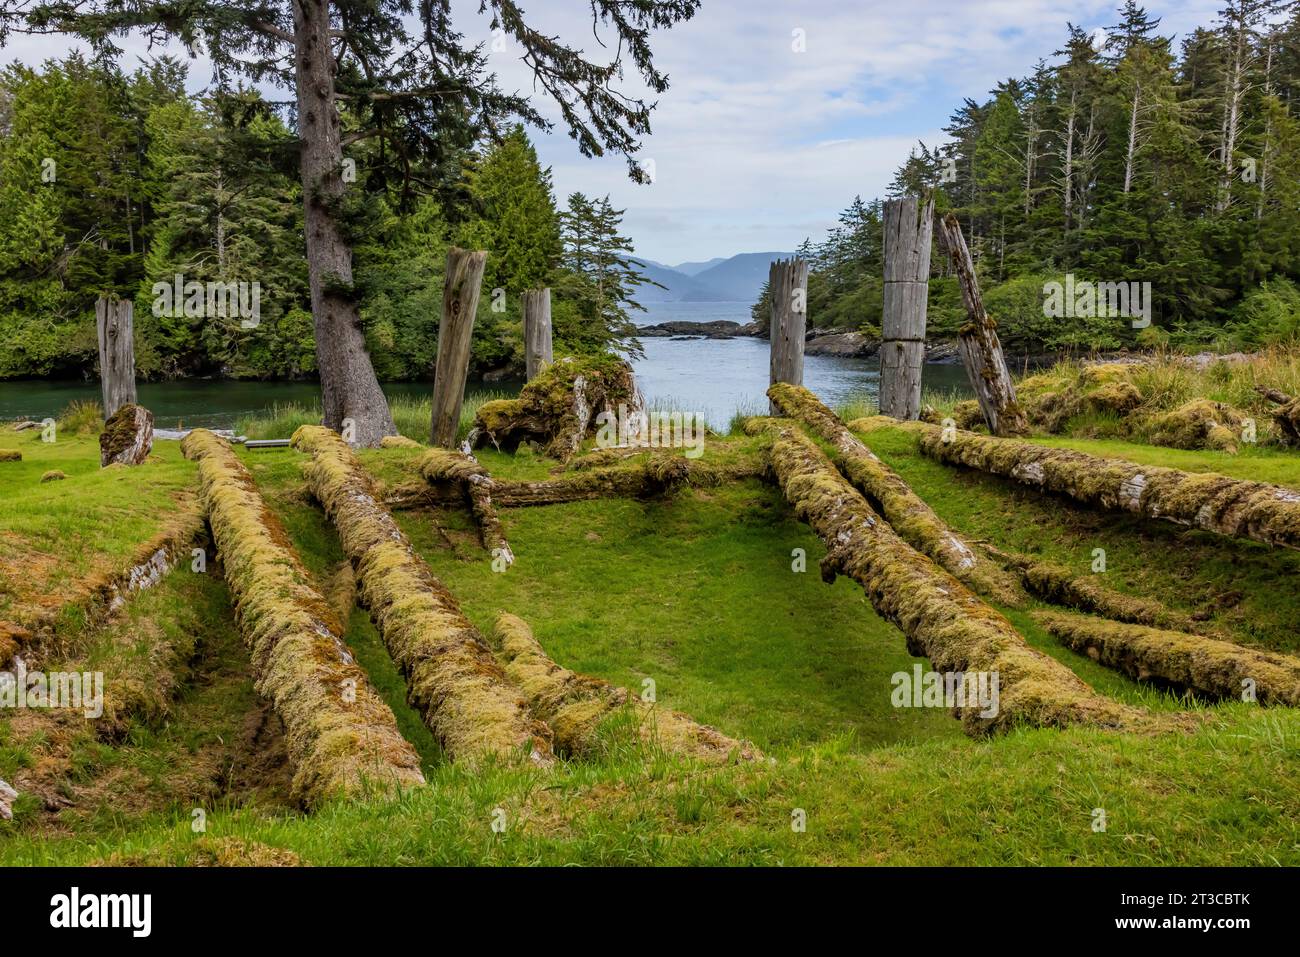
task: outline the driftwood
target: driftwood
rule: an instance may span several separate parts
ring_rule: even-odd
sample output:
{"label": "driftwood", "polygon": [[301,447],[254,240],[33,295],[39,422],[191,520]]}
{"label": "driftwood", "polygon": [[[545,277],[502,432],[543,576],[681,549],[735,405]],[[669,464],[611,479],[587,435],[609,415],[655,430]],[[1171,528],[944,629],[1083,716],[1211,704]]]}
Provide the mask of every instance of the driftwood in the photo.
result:
{"label": "driftwood", "polygon": [[770,384],[783,383],[802,384],[807,311],[807,295],[808,263],[801,259],[776,260],[770,265],[769,278],[770,318],[769,323],[770,355]]}
{"label": "driftwood", "polygon": [[617,734],[619,717],[625,717],[639,740],[670,753],[710,763],[724,763],[733,757],[749,761],[761,756],[751,745],[731,738],[676,711],[659,708],[600,678],[579,674],[562,667],[546,654],[526,623],[515,615],[503,614],[496,620],[494,634],[507,674],[522,689],[538,719],[546,722],[554,730],[556,750],[567,755],[582,756],[598,751],[605,740],[603,732]]}
{"label": "driftwood", "polygon": [[936,671],[948,673],[980,672],[998,676],[1001,702],[995,716],[970,701],[954,708],[968,734],[975,735],[1008,729],[1021,721],[1040,726],[1093,725],[1134,730],[1177,726],[1162,719],[1098,695],[1066,666],[1030,647],[1008,621],[930,559],[912,549],[881,519],[814,443],[795,426],[752,418],[746,428],[752,433],[771,432],[770,463],[784,493],[799,514],[827,545],[828,552],[821,565],[823,578],[830,583],[840,573],[861,584],[877,614],[901,628],[911,654],[928,657]]}
{"label": "driftwood", "polygon": [[884,205],[884,274],[879,406],[882,414],[901,419],[914,420],[920,415],[921,379],[925,348],[927,303],[932,241],[934,202],[930,197],[922,207],[915,196],[886,201]]}
{"label": "driftwood", "polygon": [[454,447],[459,427],[470,355],[473,329],[487,254],[482,251],[471,252],[453,246],[448,252],[445,273],[442,315],[440,321],[432,403],[431,442],[434,446]]}
{"label": "driftwood", "polygon": [[1037,612],[1032,617],[1068,647],[1144,682],[1153,680],[1214,698],[1250,700],[1251,693],[1260,704],[1300,705],[1300,657],[1247,648],[1233,643],[1195,635],[1059,612]]}
{"label": "driftwood", "polygon": [[959,330],[959,348],[970,382],[990,431],[994,435],[1006,436],[1026,434],[1029,430],[1026,418],[1017,403],[1015,391],[996,330],[996,324],[984,308],[973,261],[955,215],[949,213],[943,219],[940,230],[959,284],[968,318]]}
{"label": "driftwood", "polygon": [[777,384],[767,391],[771,402],[782,414],[798,421],[835,448],[834,463],[907,543],[936,561],[950,573],[977,591],[1005,604],[1020,605],[1025,597],[1012,576],[982,555],[953,530],[908,486],[906,482],[845,427],[838,417],[804,387]]}
{"label": "driftwood", "polygon": [[252,477],[226,442],[205,430],[195,430],[183,442],[184,455],[198,461],[201,498],[234,600],[236,616],[251,653],[258,691],[270,699],[284,724],[290,757],[295,768],[294,791],[309,806],[335,795],[362,795],[372,784],[387,788],[424,784],[419,757],[398,730],[393,712],[371,687],[365,672],[355,663],[325,602],[288,543],[288,536],[256,490]]}
{"label": "driftwood", "polygon": [[1300,491],[1269,484],[1235,479],[1213,473],[1192,473],[1170,468],[1150,466],[1063,449],[916,424],[910,427],[921,433],[920,446],[924,453],[944,463],[965,466],[1012,479],[1030,487],[1061,494],[1089,506],[1132,513],[1237,538],[1300,549]]}
{"label": "driftwood", "polygon": [[530,716],[526,702],[501,669],[476,627],[467,619],[451,594],[433,575],[377,496],[369,475],[337,433],[319,426],[302,426],[293,434],[293,447],[312,456],[305,470],[308,485],[338,530],[343,550],[356,569],[360,603],[367,607],[390,654],[407,679],[408,698],[452,759],[474,766],[490,759],[525,759],[537,764],[551,763],[550,729]]}
{"label": "driftwood", "polygon": [[99,438],[101,453],[101,468],[114,464],[138,465],[144,462],[152,450],[154,417],[149,410],[134,404],[126,404],[117,409],[109,418]]}

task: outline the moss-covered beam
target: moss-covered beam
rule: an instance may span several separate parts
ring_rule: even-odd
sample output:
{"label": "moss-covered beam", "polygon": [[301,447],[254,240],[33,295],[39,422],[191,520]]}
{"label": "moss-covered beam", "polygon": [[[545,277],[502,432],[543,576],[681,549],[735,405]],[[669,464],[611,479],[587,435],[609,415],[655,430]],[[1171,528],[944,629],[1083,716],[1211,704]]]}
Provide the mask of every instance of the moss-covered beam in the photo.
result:
{"label": "moss-covered beam", "polygon": [[1243,647],[1233,643],[1202,636],[1074,614],[1044,611],[1034,613],[1034,618],[1066,646],[1142,681],[1153,680],[1217,699],[1257,700],[1260,704],[1300,705],[1300,657]]}
{"label": "moss-covered beam", "polygon": [[829,550],[822,564],[823,577],[830,582],[840,573],[861,584],[876,613],[901,628],[911,654],[927,657],[940,672],[985,672],[999,676],[1000,704],[997,715],[987,716],[974,704],[956,709],[966,732],[975,735],[1011,728],[1019,721],[1042,726],[1090,725],[1133,730],[1168,726],[1153,716],[1098,695],[1066,666],[1031,648],[1009,622],[945,570],[903,541],[839,472],[821,450],[794,425],[777,420],[751,419],[746,428],[753,434],[770,433],[770,462],[782,489],[797,512],[825,542]]}
{"label": "moss-covered beam", "polygon": [[806,388],[788,384],[775,384],[768,391],[768,396],[782,414],[801,423],[834,448],[833,460],[848,479],[885,518],[908,544],[935,560],[949,572],[976,591],[1004,604],[1022,605],[1025,597],[1013,576],[978,552],[942,520],[907,484],[897,473],[884,463],[859,439],[851,433],[834,413]]}
{"label": "moss-covered beam", "polygon": [[478,526],[482,543],[494,556],[503,559],[507,565],[513,563],[514,557],[507,540],[493,501],[494,482],[490,474],[471,455],[447,449],[435,448],[426,453],[416,465],[417,471],[431,484],[436,485],[449,483],[459,485],[468,501],[471,512]]}
{"label": "moss-covered beam", "polygon": [[507,760],[522,758],[542,765],[551,761],[550,729],[532,717],[520,692],[510,682],[475,626],[465,617],[452,595],[433,575],[379,499],[370,477],[338,434],[319,426],[303,426],[293,435],[292,447],[312,456],[305,469],[308,484],[339,532],[343,549],[356,569],[360,602],[368,608],[391,656],[407,678],[409,699],[452,759],[474,765],[492,758]]}
{"label": "moss-covered beam", "polygon": [[732,759],[751,760],[760,755],[751,745],[731,738],[680,713],[643,702],[634,695],[599,678],[578,674],[559,665],[544,652],[527,623],[512,614],[501,614],[495,622],[494,636],[508,675],[523,690],[537,716],[553,729],[557,751],[579,757],[600,749],[604,730],[616,734],[624,719],[643,742],[668,752],[708,763],[724,763]]}
{"label": "moss-covered beam", "polygon": [[298,559],[282,526],[260,497],[251,476],[227,442],[201,428],[190,433],[181,445],[186,456],[198,461],[200,496],[234,601],[237,620],[250,650],[258,691],[270,699],[285,728],[288,751],[295,770],[293,785],[296,796],[311,807],[332,796],[359,795],[372,788],[386,789],[424,784],[417,752],[399,733],[392,711],[372,689],[364,671],[355,663],[325,602]]}

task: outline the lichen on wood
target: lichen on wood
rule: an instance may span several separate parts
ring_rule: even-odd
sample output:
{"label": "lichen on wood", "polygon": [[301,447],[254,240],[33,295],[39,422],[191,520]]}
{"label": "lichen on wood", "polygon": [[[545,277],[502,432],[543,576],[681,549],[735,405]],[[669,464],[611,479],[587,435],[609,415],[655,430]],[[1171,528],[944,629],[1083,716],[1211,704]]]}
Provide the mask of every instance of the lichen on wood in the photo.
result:
{"label": "lichen on wood", "polygon": [[1042,726],[1090,725],[1131,730],[1168,728],[1169,722],[1099,695],[1065,666],[1032,648],[1002,615],[981,601],[958,580],[904,542],[839,473],[821,450],[795,427],[777,421],[754,418],[746,426],[752,435],[767,431],[771,435],[770,462],[786,498],[829,547],[821,566],[824,580],[831,581],[840,573],[860,583],[877,614],[901,628],[910,653],[929,658],[935,670],[943,672],[982,672],[999,675],[1000,705],[996,715],[982,714],[979,705],[969,704],[955,708],[968,734],[977,735],[1008,729],[1019,722]]}
{"label": "lichen on wood", "polygon": [[374,690],[342,640],[328,606],[300,562],[283,527],[261,498],[250,474],[227,443],[206,429],[192,431],[181,444],[186,457],[197,460],[201,499],[234,601],[236,617],[250,651],[258,692],[270,698],[285,727],[288,751],[294,767],[294,795],[311,807],[333,796],[352,796],[424,783],[417,752],[399,733],[393,713]]}
{"label": "lichen on wood", "polygon": [[1142,681],[1155,681],[1217,699],[1257,700],[1260,704],[1300,705],[1300,657],[1250,648],[1213,638],[1075,614],[1043,611],[1032,616],[1066,646]]}
{"label": "lichen on wood", "polygon": [[474,765],[491,759],[525,759],[541,765],[551,761],[550,729],[532,717],[520,692],[510,682],[476,628],[463,614],[454,598],[434,576],[381,502],[368,474],[338,434],[319,426],[302,426],[293,434],[292,447],[312,456],[305,469],[308,484],[339,532],[343,550],[356,568],[360,602],[367,607],[392,658],[407,678],[408,698],[452,759]]}
{"label": "lichen on wood", "polygon": [[643,404],[631,368],[625,361],[611,357],[570,357],[562,358],[549,365],[524,387],[517,399],[486,402],[478,409],[468,442],[472,448],[488,444],[510,452],[524,442],[536,442],[546,455],[565,462],[574,456],[587,436],[595,432],[597,416],[602,412],[618,413],[620,405],[628,412],[637,412]]}
{"label": "lichen on wood", "polygon": [[946,464],[959,465],[1010,478],[1028,486],[1064,495],[1083,504],[1168,521],[1229,536],[1300,549],[1300,491],[1269,484],[1235,479],[1214,473],[1191,473],[1166,467],[1146,466],[1120,459],[1104,458],[1077,451],[914,424],[924,453]]}
{"label": "lichen on wood", "polygon": [[801,386],[777,384],[768,389],[768,398],[782,414],[801,423],[834,448],[833,460],[848,479],[884,517],[907,543],[933,559],[965,584],[1003,604],[1020,605],[1025,597],[1014,577],[982,555],[946,524],[907,484],[896,472],[883,462],[859,439],[813,393]]}
{"label": "lichen on wood", "polygon": [[722,763],[733,759],[752,760],[761,755],[749,744],[731,738],[676,711],[660,708],[606,681],[563,668],[545,653],[527,623],[512,614],[499,615],[493,633],[508,675],[523,690],[536,716],[553,728],[555,748],[566,755],[584,756],[600,750],[604,730],[613,727],[620,717],[625,717],[641,741],[670,753],[709,763]]}

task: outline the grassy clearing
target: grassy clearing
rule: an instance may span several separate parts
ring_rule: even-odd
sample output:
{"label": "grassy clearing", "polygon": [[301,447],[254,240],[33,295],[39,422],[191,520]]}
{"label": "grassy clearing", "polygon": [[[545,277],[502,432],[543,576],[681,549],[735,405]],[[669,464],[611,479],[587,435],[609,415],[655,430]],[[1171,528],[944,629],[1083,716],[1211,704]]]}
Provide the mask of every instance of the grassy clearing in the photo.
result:
{"label": "grassy clearing", "polygon": [[[990,741],[970,741],[943,710],[892,708],[890,677],[918,663],[850,581],[825,586],[816,573],[823,548],[769,486],[750,480],[649,502],[615,500],[506,511],[501,518],[518,561],[504,574],[494,572],[465,510],[400,513],[402,528],[477,626],[486,631],[501,610],[521,615],[558,663],[639,690],[652,678],[660,702],[755,744],[775,761],[710,770],[656,753],[621,752],[547,771],[493,767],[478,775],[446,762],[405,700],[401,680],[363,612],[353,614],[347,639],[422,757],[430,786],[394,800],[332,804],[308,818],[274,801],[212,798],[206,837],[193,834],[185,801],[72,819],[62,830],[0,822],[0,864],[80,863],[106,859],[179,863],[205,859],[215,838],[257,853],[280,848],[311,864],[666,864],[735,863],[1064,864],[1300,864],[1300,711],[1231,704],[1209,710],[1207,727],[1191,735],[1133,736],[1080,729],[1061,732],[1020,729]],[[1107,549],[1106,586],[1128,593],[1149,595],[1260,648],[1300,651],[1300,599],[1281,583],[1295,580],[1300,555],[1078,509],[1003,480],[948,468],[920,456],[913,435],[882,429],[867,441],[942,517],[964,535],[1090,573],[1094,548]],[[300,456],[286,449],[241,453],[314,577],[323,582],[343,559],[336,536],[304,489]],[[1048,441],[1184,468],[1271,470],[1269,480],[1300,487],[1300,456],[1251,449],[1238,456],[1056,438]],[[1198,707],[1113,672],[1062,647],[1031,620],[1033,607],[1008,613],[1030,642],[1068,665],[1101,692],[1154,709]],[[553,462],[483,450],[479,459],[501,478],[545,478]],[[417,450],[363,452],[363,461],[387,482],[408,481]],[[230,636],[232,655],[241,655],[217,581],[203,580],[218,590],[192,612]],[[146,731],[132,760],[198,764]],[[705,457],[736,455],[746,439],[709,440]],[[10,781],[17,744],[0,743],[0,776]],[[21,467],[74,469],[35,452]],[[224,713],[232,720],[247,704],[245,683]],[[792,551],[806,551],[807,572],[792,572]],[[790,827],[795,810],[807,812],[806,832]],[[506,832],[491,830],[495,810],[506,812]],[[1107,830],[1092,830],[1097,808],[1106,810]],[[202,756],[210,739],[184,736]],[[181,692],[178,709],[199,691],[192,683]],[[184,620],[176,606],[148,612]],[[97,750],[84,760],[118,760]]]}
{"label": "grassy clearing", "polygon": [[[296,402],[275,405],[263,413],[238,419],[235,425],[235,433],[254,439],[289,438],[301,425],[318,425],[321,421],[320,405],[308,406]],[[431,398],[418,400],[407,396],[395,396],[390,399],[390,409],[400,434],[419,442],[429,442],[431,419]],[[513,398],[513,394],[503,391],[488,391],[467,394],[462,409],[459,430],[461,438],[468,433],[478,409],[486,402]]]}

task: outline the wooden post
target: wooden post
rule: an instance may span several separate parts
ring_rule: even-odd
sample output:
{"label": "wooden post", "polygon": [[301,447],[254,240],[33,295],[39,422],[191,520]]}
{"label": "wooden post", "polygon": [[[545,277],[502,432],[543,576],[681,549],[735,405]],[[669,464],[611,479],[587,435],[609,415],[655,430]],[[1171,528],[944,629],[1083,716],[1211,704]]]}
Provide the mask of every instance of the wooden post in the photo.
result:
{"label": "wooden post", "polygon": [[[775,261],[770,265],[769,280],[771,311],[769,328],[770,346],[770,386],[780,382],[802,385],[807,310],[806,305],[808,269],[807,261],[797,258]],[[774,403],[771,408],[772,415],[779,414]]]}
{"label": "wooden post", "polygon": [[129,300],[119,300],[115,297],[101,296],[96,303],[96,318],[102,389],[103,410],[106,422],[122,405],[137,404],[133,340],[133,303]]}
{"label": "wooden post", "polygon": [[918,213],[919,201],[915,196],[884,203],[884,275],[879,404],[881,414],[904,420],[917,420],[920,411],[922,366],[924,361],[928,289],[933,223],[933,198],[929,199]]}
{"label": "wooden post", "polygon": [[549,287],[535,290],[528,290],[523,293],[522,305],[526,369],[526,380],[531,381],[546,366],[553,362],[551,311],[551,295]]}
{"label": "wooden post", "polygon": [[941,234],[959,282],[968,319],[959,331],[959,350],[969,378],[985,420],[992,434],[999,436],[1025,435],[1029,430],[1026,418],[1016,401],[1015,392],[996,330],[996,324],[988,315],[983,305],[973,262],[956,216],[949,212],[941,223]]}
{"label": "wooden post", "polygon": [[448,252],[444,285],[443,311],[440,323],[432,406],[431,441],[434,446],[454,448],[458,430],[468,370],[473,327],[487,255],[485,251],[468,251],[453,246]]}

